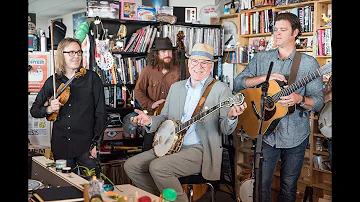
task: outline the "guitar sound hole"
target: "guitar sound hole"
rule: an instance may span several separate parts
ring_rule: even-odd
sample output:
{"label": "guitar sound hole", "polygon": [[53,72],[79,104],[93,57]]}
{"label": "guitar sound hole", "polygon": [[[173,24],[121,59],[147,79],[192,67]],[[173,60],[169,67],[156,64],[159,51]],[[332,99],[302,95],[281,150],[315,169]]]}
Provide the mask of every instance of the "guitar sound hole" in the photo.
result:
{"label": "guitar sound hole", "polygon": [[265,96],[265,109],[268,110],[273,110],[275,106],[275,104],[273,100],[272,101],[271,97],[267,96],[266,98]]}

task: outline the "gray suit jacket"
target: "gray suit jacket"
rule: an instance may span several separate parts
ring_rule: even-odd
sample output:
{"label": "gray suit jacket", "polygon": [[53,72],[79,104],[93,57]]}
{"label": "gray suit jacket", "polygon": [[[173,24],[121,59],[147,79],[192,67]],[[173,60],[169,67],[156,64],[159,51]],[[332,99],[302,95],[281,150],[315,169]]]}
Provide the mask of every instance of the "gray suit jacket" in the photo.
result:
{"label": "gray suit jacket", "polygon": [[[219,180],[220,176],[222,159],[222,139],[221,134],[227,135],[231,134],[236,129],[237,121],[230,125],[228,123],[227,115],[230,110],[230,107],[222,107],[204,118],[205,119],[196,123],[196,130],[201,140],[203,147],[202,170],[202,174],[205,179],[212,180]],[[170,89],[163,108],[160,115],[156,116],[151,116],[152,120],[152,124],[150,128],[145,127],[148,133],[155,132],[162,122],[168,119],[181,120],[185,103],[186,93],[186,89],[185,85],[187,80],[182,80],[171,85]],[[233,97],[231,89],[223,82],[217,81],[213,86],[203,106],[202,111],[206,107],[210,108],[224,101],[229,97]],[[210,76],[206,81],[202,93],[211,82],[214,79]]]}

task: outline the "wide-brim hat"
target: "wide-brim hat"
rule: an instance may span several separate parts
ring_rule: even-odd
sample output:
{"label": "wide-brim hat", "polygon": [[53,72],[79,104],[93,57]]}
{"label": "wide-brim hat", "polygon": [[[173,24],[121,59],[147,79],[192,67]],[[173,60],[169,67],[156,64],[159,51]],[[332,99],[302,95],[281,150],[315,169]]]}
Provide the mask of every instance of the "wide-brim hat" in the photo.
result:
{"label": "wide-brim hat", "polygon": [[193,47],[190,54],[186,54],[186,58],[187,57],[191,59],[197,59],[210,60],[214,62],[215,62],[219,59],[214,59],[214,50],[213,46],[212,46],[208,44],[200,43],[196,43]]}
{"label": "wide-brim hat", "polygon": [[177,47],[173,47],[171,40],[167,37],[164,38],[160,37],[156,37],[153,45],[151,49],[152,50],[169,50],[174,49]]}

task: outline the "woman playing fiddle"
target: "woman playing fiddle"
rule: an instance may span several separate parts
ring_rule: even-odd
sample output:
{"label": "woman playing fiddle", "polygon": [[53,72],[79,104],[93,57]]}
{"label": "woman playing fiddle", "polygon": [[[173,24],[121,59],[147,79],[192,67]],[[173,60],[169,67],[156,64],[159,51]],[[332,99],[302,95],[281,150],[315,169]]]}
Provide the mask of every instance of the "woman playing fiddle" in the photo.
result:
{"label": "woman playing fiddle", "polygon": [[[104,91],[102,82],[98,74],[88,69],[86,73],[74,79],[75,75],[79,74],[82,62],[82,57],[81,42],[73,38],[65,38],[58,44],[55,65],[55,82],[52,75],[48,78],[39,92],[30,110],[30,114],[35,118],[49,117],[54,113],[58,113],[53,123],[51,141],[51,150],[55,160],[60,159],[65,159],[68,166],[73,168],[77,165],[82,165],[91,169],[96,167],[96,147],[90,148],[95,136],[101,131],[105,124],[107,116],[106,112]],[[73,79],[66,89],[60,94],[54,96],[54,82],[57,90],[66,83]],[[64,103],[63,97],[67,97]],[[101,137],[98,141],[102,141],[102,135]]]}

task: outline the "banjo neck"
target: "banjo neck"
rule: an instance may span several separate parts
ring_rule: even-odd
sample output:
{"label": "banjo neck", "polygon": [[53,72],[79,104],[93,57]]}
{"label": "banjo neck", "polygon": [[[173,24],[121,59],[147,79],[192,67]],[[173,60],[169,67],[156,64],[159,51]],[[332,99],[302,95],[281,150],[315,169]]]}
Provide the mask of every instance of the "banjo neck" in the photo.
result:
{"label": "banjo neck", "polygon": [[223,107],[230,107],[234,105],[234,104],[239,105],[241,105],[244,101],[245,96],[241,93],[237,93],[235,96],[227,98],[226,100],[221,102],[214,106],[204,111],[199,113],[191,118],[187,121],[183,123],[178,125],[175,129],[175,133],[177,134],[183,132],[188,129],[188,127],[197,122],[201,120],[212,113],[219,109]]}
{"label": "banjo neck", "polygon": [[215,111],[223,107],[221,103],[218,104],[205,111],[201,112],[198,114],[192,117],[192,118],[176,127],[175,132],[178,133],[182,132],[192,125],[193,124],[199,121]]}

